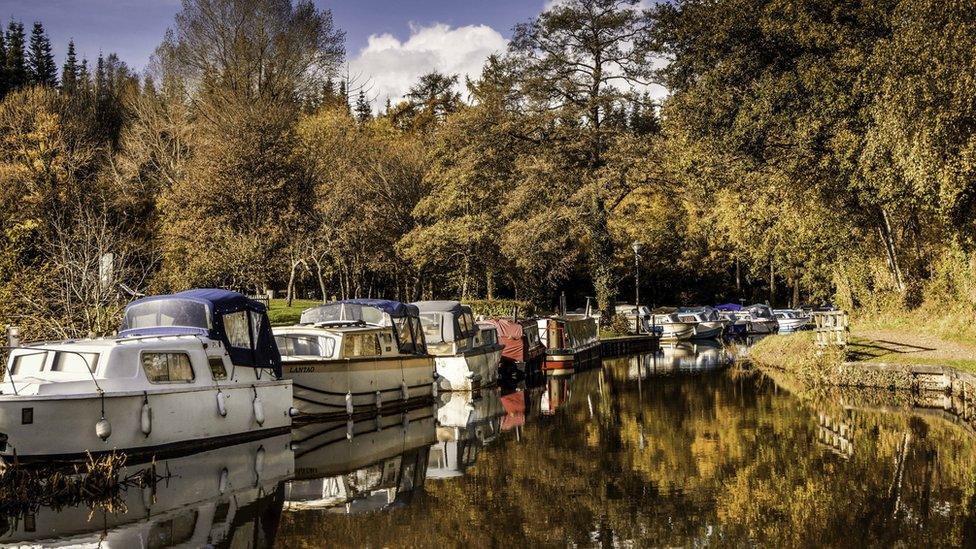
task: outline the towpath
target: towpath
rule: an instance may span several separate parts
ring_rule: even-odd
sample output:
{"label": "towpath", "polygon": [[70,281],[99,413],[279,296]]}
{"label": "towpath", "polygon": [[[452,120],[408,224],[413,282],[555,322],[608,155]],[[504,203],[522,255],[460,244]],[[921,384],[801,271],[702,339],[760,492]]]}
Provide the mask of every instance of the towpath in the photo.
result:
{"label": "towpath", "polygon": [[946,340],[928,333],[911,331],[883,329],[859,330],[854,328],[851,333],[848,355],[850,360],[912,364],[946,365],[976,372],[976,345]]}

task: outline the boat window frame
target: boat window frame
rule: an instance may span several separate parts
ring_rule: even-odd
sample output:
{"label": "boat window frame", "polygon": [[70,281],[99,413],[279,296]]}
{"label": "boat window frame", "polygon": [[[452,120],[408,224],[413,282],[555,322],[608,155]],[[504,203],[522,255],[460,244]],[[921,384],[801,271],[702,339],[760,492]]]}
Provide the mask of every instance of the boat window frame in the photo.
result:
{"label": "boat window frame", "polygon": [[[189,352],[182,350],[146,349],[140,351],[139,362],[143,372],[147,380],[150,384],[168,385],[175,384],[192,384],[196,382],[197,377],[192,357]],[[147,354],[182,355],[186,357],[189,365],[192,376],[190,380],[180,380],[154,381],[146,369],[145,358]],[[167,371],[169,374],[169,364],[167,358]]]}
{"label": "boat window frame", "polygon": [[51,349],[31,349],[31,352],[21,353],[15,354],[9,358],[6,370],[6,376],[15,376],[22,375],[18,372],[19,360],[23,357],[31,357],[44,354],[41,366],[36,372],[43,372],[47,368],[49,356],[48,355],[53,352]]}
{"label": "boat window frame", "polygon": [[[54,372],[80,373],[93,374],[97,371],[101,353],[99,352],[76,351],[50,350],[55,353],[51,363],[49,371]],[[78,371],[59,369],[63,357],[69,355],[84,359],[86,371]],[[88,363],[88,358],[93,359]]]}
{"label": "boat window frame", "polygon": [[[224,363],[223,357],[219,356],[207,356],[208,360],[207,360],[212,379],[216,381],[226,380],[228,376],[226,365]],[[219,376],[215,369],[215,365],[219,365],[221,374]],[[192,367],[192,361],[191,363],[191,369]]]}

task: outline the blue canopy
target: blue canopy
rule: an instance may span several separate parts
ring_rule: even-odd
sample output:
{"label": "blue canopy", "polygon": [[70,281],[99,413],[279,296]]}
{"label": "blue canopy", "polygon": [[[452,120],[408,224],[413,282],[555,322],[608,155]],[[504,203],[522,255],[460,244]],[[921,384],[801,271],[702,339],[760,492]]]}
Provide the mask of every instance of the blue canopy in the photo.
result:
{"label": "blue canopy", "polygon": [[119,333],[120,337],[195,334],[223,342],[234,365],[273,369],[276,376],[281,377],[281,358],[273,337],[266,307],[262,304],[236,292],[218,289],[194,289],[174,294],[147,297],[132,302],[127,307]]}
{"label": "blue canopy", "polygon": [[725,304],[716,305],[715,308],[721,311],[740,311],[744,309],[740,304],[727,303]]}

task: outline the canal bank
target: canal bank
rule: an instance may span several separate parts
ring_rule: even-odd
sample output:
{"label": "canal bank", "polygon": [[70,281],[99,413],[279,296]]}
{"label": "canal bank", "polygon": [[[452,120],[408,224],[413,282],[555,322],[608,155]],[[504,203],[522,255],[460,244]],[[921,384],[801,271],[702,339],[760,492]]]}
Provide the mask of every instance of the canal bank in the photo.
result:
{"label": "canal bank", "polygon": [[[750,359],[763,370],[775,369],[792,375],[808,389],[833,386],[838,387],[873,388],[942,393],[948,397],[971,401],[976,399],[976,374],[966,358],[943,354],[941,358],[931,356],[938,348],[900,342],[890,335],[882,340],[854,337],[846,348],[817,346],[811,334],[800,333],[791,335],[763,339],[749,350]],[[928,357],[911,353],[929,353]]]}

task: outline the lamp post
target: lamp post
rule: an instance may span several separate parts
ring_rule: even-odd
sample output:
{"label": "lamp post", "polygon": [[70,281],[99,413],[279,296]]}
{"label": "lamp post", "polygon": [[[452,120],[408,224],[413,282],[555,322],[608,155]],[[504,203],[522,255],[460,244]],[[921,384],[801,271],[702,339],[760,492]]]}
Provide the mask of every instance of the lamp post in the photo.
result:
{"label": "lamp post", "polygon": [[634,252],[635,278],[635,307],[639,307],[639,253],[642,248],[642,243],[639,241],[634,241],[631,245]]}

